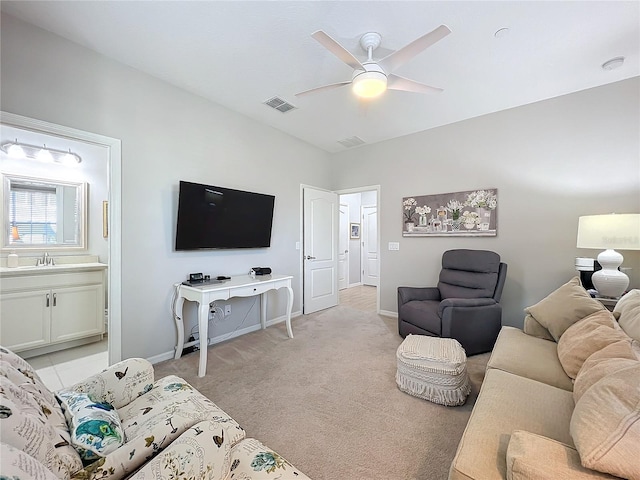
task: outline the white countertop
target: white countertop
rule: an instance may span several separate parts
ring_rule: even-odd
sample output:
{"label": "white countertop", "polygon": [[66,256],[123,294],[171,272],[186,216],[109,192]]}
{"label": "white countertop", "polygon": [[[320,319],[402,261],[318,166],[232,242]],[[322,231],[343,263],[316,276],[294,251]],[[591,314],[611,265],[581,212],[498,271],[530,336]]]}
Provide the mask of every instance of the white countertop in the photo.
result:
{"label": "white countertop", "polygon": [[19,266],[14,268],[4,267],[0,267],[0,276],[5,277],[28,275],[50,274],[92,270],[107,269],[109,265],[98,262],[85,262],[83,263],[79,263],[59,264],[47,266],[37,266],[33,265],[27,266]]}

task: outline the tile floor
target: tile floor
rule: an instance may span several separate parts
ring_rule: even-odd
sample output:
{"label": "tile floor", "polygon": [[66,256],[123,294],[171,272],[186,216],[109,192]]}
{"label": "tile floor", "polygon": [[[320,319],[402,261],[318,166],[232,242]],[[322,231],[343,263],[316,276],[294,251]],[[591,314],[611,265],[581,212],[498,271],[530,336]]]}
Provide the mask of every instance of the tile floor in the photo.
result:
{"label": "tile floor", "polygon": [[46,386],[53,391],[72,386],[73,384],[105,369],[108,365],[107,338],[101,341],[27,359],[28,363],[34,368]]}

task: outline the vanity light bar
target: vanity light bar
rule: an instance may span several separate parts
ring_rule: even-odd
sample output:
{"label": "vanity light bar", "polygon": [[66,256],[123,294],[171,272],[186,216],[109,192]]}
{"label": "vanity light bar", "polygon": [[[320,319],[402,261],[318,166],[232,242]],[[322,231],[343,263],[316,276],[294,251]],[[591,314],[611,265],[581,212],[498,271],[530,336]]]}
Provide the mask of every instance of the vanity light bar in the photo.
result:
{"label": "vanity light bar", "polygon": [[72,150],[65,151],[49,148],[44,145],[42,147],[20,143],[16,141],[12,142],[6,142],[1,145],[0,149],[12,158],[26,158],[72,165],[81,163],[81,157],[77,154],[70,151]]}

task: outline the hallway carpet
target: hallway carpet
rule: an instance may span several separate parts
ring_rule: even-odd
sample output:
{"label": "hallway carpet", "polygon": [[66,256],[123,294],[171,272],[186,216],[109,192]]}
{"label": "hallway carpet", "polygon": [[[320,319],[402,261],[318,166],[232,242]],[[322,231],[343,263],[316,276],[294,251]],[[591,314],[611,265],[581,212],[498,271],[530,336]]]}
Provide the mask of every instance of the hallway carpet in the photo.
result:
{"label": "hallway carpet", "polygon": [[468,367],[472,383],[472,391],[465,405],[458,407],[444,407],[408,395],[398,390],[395,382],[396,362],[395,353],[402,340],[397,331],[397,320],[345,306],[337,306],[314,314],[297,317],[293,321],[294,339],[288,339],[283,323],[209,347],[207,373],[204,378],[197,378],[198,352],[156,365],[156,378],[172,374],[181,376],[228,413],[246,429],[247,435],[258,439],[279,453],[314,480],[436,480],[445,479],[481,384],[489,353],[469,358]]}

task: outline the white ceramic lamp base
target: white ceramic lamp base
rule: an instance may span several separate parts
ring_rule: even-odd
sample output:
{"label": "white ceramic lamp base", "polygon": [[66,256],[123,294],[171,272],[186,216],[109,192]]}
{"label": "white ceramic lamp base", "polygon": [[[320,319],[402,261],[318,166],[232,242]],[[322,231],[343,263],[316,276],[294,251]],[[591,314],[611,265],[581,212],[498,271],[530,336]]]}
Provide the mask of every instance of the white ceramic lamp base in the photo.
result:
{"label": "white ceramic lamp base", "polygon": [[617,269],[622,264],[623,256],[615,250],[607,249],[599,254],[597,258],[598,262],[603,268],[592,275],[592,281],[598,293],[602,297],[618,298],[624,293],[629,284],[629,279],[627,275]]}

